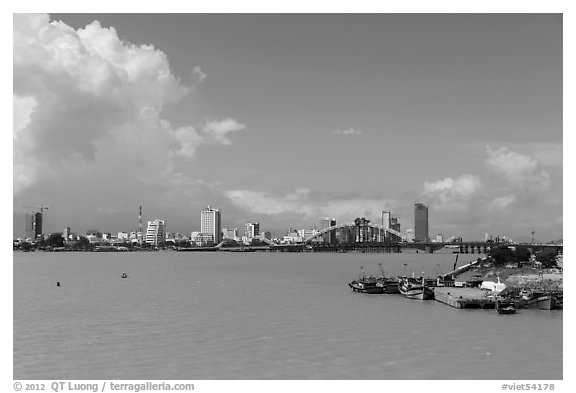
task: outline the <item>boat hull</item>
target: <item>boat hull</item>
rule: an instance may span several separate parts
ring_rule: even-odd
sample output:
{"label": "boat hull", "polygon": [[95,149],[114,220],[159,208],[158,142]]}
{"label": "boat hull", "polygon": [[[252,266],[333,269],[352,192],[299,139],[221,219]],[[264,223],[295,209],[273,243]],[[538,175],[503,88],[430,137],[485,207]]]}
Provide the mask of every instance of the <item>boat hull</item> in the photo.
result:
{"label": "boat hull", "polygon": [[375,285],[382,288],[382,293],[387,294],[399,294],[398,281],[380,281]]}
{"label": "boat hull", "polygon": [[365,293],[370,294],[380,294],[383,292],[383,288],[375,285],[368,285],[358,282],[351,282],[350,284],[349,282],[349,287],[355,292]]}
{"label": "boat hull", "polygon": [[405,281],[407,280],[403,280],[399,282],[398,287],[399,293],[405,297],[410,299],[425,300],[430,300],[434,299],[434,291],[430,288],[421,284]]}
{"label": "boat hull", "polygon": [[557,297],[550,293],[544,293],[542,294],[535,294],[528,298],[522,297],[519,302],[519,307],[527,309],[552,310],[562,309],[562,303],[558,301]]}
{"label": "boat hull", "polygon": [[515,314],[516,312],[516,307],[514,301],[508,300],[497,300],[495,305],[496,311],[500,314]]}

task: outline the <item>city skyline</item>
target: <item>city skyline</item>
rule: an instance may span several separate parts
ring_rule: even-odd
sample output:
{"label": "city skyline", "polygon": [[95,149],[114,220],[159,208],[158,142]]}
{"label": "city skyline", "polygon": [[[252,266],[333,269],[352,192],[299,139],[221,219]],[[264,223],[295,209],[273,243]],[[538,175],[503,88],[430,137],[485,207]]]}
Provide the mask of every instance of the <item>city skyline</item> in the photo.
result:
{"label": "city skyline", "polygon": [[405,229],[412,227],[414,202],[430,206],[429,233],[479,238],[486,232],[528,238],[533,228],[541,240],[562,238],[562,16],[558,14],[465,14],[255,15],[57,14],[49,16],[14,15],[14,238],[23,235],[27,206],[50,206],[43,221],[44,232],[62,232],[64,228],[137,229],[138,206],[143,205],[143,221],[162,217],[171,232],[185,233],[197,227],[198,211],[210,204],[222,210],[222,227],[242,229],[244,222],[258,222],[266,231],[281,232],[290,227],[315,227],[320,217],[334,217],[337,222],[350,222],[361,216],[378,223],[383,211],[390,211]]}

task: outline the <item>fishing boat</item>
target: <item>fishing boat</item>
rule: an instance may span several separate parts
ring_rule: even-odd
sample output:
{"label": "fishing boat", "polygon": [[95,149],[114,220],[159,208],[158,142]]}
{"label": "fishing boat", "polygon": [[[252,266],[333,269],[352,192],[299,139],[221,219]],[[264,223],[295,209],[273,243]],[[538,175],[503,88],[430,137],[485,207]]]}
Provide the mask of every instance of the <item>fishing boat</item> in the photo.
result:
{"label": "fishing boat", "polygon": [[358,292],[370,294],[379,294],[383,293],[383,288],[379,286],[377,286],[375,281],[373,282],[361,281],[355,280],[351,282],[350,281],[349,286],[354,292]]}
{"label": "fishing boat", "polygon": [[430,300],[434,299],[434,291],[430,287],[426,286],[424,278],[412,278],[403,276],[405,277],[401,277],[398,283],[398,289],[400,294],[406,297],[411,299],[426,300]]}
{"label": "fishing boat", "polygon": [[495,307],[496,311],[500,314],[512,314],[516,313],[516,306],[514,300],[510,298],[508,298],[497,296],[496,299]]}
{"label": "fishing boat", "polygon": [[563,308],[563,299],[556,293],[552,291],[525,289],[519,291],[519,304],[521,308],[547,310],[555,310]]}
{"label": "fishing boat", "polygon": [[385,271],[383,270],[382,263],[379,263],[379,275],[376,279],[376,286],[382,288],[382,293],[387,294],[399,294],[398,283],[398,279],[396,278],[387,276]]}
{"label": "fishing boat", "polygon": [[351,281],[348,285],[354,292],[358,292],[372,294],[381,294],[383,291],[383,287],[377,285],[378,281],[376,277],[367,276],[365,270],[361,265],[361,272],[357,280]]}

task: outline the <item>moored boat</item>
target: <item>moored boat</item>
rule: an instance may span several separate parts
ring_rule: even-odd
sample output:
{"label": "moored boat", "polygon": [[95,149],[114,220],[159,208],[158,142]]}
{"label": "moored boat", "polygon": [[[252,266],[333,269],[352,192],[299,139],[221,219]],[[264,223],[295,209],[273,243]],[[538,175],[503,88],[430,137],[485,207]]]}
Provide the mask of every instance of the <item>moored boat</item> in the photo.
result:
{"label": "moored boat", "polygon": [[384,278],[382,279],[378,279],[376,285],[377,286],[382,288],[382,293],[387,294],[397,294],[399,293],[398,280],[393,278]]}
{"label": "moored boat", "polygon": [[514,300],[509,298],[505,298],[498,296],[496,299],[495,307],[496,311],[500,314],[512,314],[516,313],[516,308]]}
{"label": "moored boat", "polygon": [[383,288],[379,286],[376,285],[376,282],[353,280],[355,281],[349,282],[349,286],[354,292],[358,292],[372,294],[380,294],[383,292]]}
{"label": "moored boat", "polygon": [[556,293],[552,291],[536,290],[524,289],[520,291],[518,300],[520,308],[547,310],[555,310],[563,308],[563,302],[561,297]]}
{"label": "moored boat", "polygon": [[376,280],[376,286],[381,287],[382,289],[382,293],[387,294],[395,294],[399,293],[398,284],[398,279],[393,277],[388,277],[382,267],[382,263],[379,263],[379,275]]}
{"label": "moored boat", "polygon": [[383,287],[377,285],[378,281],[375,277],[367,276],[365,270],[361,265],[361,272],[357,280],[354,280],[349,283],[349,287],[355,292],[359,292],[371,294],[381,294],[383,290]]}
{"label": "moored boat", "polygon": [[426,300],[430,300],[434,299],[434,291],[429,287],[424,284],[424,278],[419,279],[406,277],[401,277],[398,283],[398,287],[400,294],[406,297],[411,299]]}

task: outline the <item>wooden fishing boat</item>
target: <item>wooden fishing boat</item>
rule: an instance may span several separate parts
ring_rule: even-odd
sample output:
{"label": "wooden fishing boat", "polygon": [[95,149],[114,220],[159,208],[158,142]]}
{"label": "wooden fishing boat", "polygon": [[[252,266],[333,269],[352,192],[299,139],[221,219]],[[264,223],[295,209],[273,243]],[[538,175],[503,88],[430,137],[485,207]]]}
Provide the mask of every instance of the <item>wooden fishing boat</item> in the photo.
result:
{"label": "wooden fishing boat", "polygon": [[350,281],[349,286],[354,292],[358,292],[370,294],[379,294],[383,293],[383,289],[381,286],[377,286],[375,280],[374,282],[366,281],[361,281],[355,280],[351,282]]}
{"label": "wooden fishing boat", "polygon": [[495,307],[496,311],[500,314],[512,314],[516,313],[516,307],[515,303],[513,299],[500,297],[498,296],[496,299]]}
{"label": "wooden fishing boat", "polygon": [[430,300],[434,299],[434,291],[429,287],[424,284],[424,278],[417,278],[401,277],[398,283],[398,287],[400,294],[406,297],[411,299],[426,300]]}
{"label": "wooden fishing boat", "polygon": [[555,310],[563,308],[563,298],[553,291],[522,289],[519,294],[519,305],[521,308],[547,310]]}
{"label": "wooden fishing boat", "polygon": [[378,281],[376,277],[367,276],[365,270],[361,265],[361,272],[357,280],[351,281],[348,285],[354,292],[358,292],[372,294],[381,294],[384,287],[376,285]]}

